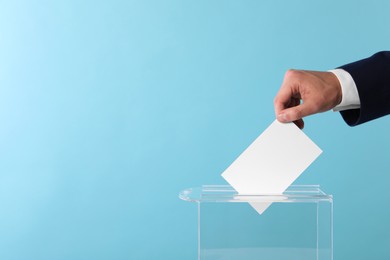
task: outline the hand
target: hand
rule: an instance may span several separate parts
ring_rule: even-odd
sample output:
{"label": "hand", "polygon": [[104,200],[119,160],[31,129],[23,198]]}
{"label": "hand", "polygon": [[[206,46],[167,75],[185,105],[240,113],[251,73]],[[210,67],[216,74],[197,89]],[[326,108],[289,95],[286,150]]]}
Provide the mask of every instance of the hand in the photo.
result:
{"label": "hand", "polygon": [[293,122],[301,129],[304,127],[303,117],[317,113],[327,111],[333,108],[341,102],[342,98],[342,93],[339,81],[333,73],[329,72],[294,70],[288,70],[285,75],[282,85],[274,100],[274,105],[276,116],[279,121],[284,123]]}

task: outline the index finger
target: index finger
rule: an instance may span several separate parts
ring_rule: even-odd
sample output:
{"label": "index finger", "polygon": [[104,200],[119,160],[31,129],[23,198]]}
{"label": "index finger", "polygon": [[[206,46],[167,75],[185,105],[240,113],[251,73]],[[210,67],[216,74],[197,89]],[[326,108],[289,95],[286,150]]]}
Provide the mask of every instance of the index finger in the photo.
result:
{"label": "index finger", "polygon": [[276,116],[278,116],[282,110],[286,109],[291,101],[292,97],[293,97],[291,89],[282,85],[274,100],[274,107]]}

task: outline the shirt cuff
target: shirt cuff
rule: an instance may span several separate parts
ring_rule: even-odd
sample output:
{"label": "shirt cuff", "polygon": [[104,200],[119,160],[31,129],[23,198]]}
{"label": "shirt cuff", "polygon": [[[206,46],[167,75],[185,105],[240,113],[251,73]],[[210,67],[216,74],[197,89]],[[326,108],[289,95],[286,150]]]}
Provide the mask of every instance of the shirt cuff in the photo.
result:
{"label": "shirt cuff", "polygon": [[340,83],[342,92],[342,102],[332,109],[336,112],[340,111],[352,109],[359,109],[360,107],[360,100],[356,85],[351,75],[346,71],[342,69],[335,69],[333,70],[329,70],[329,72],[332,72],[338,79]]}

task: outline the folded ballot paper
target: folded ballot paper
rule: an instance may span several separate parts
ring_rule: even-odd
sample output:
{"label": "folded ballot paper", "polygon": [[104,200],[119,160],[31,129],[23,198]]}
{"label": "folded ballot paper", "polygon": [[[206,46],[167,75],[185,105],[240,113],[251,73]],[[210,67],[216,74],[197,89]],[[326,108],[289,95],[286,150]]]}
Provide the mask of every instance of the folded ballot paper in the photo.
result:
{"label": "folded ballot paper", "polygon": [[[293,123],[284,124],[275,120],[223,173],[222,176],[239,194],[248,195],[278,195],[283,193],[323,151]],[[271,203],[264,202],[255,202],[250,204],[257,212],[261,214],[269,207]]]}

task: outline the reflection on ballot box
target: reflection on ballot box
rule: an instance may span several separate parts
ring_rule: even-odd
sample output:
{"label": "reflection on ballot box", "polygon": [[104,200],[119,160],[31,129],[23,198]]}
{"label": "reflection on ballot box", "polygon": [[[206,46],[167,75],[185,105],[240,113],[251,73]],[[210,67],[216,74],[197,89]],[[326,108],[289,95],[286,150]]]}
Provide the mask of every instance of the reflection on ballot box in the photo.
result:
{"label": "reflection on ballot box", "polygon": [[[292,185],[281,195],[264,195],[238,194],[230,185],[211,185],[183,190],[180,194],[180,199],[191,202],[196,202],[198,207],[198,260],[253,260],[333,260],[333,222],[332,196],[328,195],[321,191],[318,185]],[[251,205],[263,203],[273,203],[263,214],[259,214]]]}

